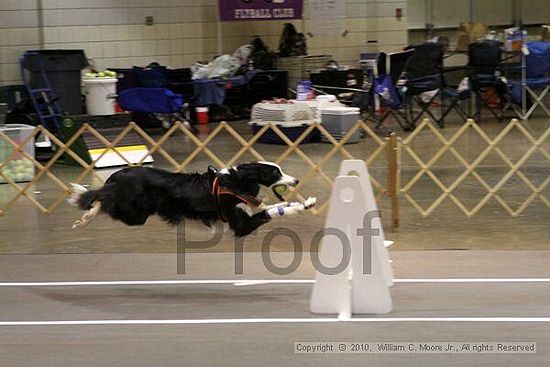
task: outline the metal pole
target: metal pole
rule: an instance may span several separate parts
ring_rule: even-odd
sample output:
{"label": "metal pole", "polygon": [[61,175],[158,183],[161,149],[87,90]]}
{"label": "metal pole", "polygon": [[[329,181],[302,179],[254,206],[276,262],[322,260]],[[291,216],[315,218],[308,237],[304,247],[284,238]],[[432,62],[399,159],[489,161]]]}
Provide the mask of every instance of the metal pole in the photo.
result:
{"label": "metal pole", "polygon": [[223,50],[222,33],[221,11],[221,9],[219,9],[220,3],[221,2],[216,2],[218,3],[218,12],[217,31],[217,48],[218,56],[223,54]]}
{"label": "metal pole", "polygon": [[399,219],[398,178],[399,173],[398,158],[398,138],[397,134],[393,132],[390,136],[388,142],[387,149],[388,178],[388,195],[390,196],[391,206],[391,232],[394,232],[399,226]]}
{"label": "metal pole", "polygon": [[471,23],[475,22],[476,18],[476,13],[475,9],[476,5],[476,0],[470,0],[469,7],[469,19],[470,23]]}
{"label": "metal pole", "polygon": [[523,49],[523,47],[528,47],[526,46],[522,46],[522,50],[520,51],[521,57],[521,75],[522,105],[522,114],[521,118],[522,120],[526,120],[527,118],[526,113],[527,115],[527,103],[526,70],[526,55]]}
{"label": "metal pole", "polygon": [[45,42],[44,21],[44,11],[43,0],[37,0],[37,11],[38,33],[38,42],[40,50],[45,48]]}
{"label": "metal pole", "polygon": [[523,27],[523,21],[522,6],[521,0],[513,0],[512,5],[513,18],[514,26],[521,28]]}
{"label": "metal pole", "polygon": [[430,40],[433,36],[433,30],[434,26],[433,21],[433,0],[425,0],[425,14],[426,28],[428,32],[428,37]]}

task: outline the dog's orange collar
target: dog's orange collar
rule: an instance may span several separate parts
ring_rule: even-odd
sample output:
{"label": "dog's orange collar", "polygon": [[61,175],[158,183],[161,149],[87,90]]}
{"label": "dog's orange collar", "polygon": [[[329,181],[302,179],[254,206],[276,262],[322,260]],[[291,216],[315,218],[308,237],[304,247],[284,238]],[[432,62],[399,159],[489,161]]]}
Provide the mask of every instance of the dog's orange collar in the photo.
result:
{"label": "dog's orange collar", "polygon": [[262,203],[259,199],[252,195],[248,194],[238,194],[234,192],[222,187],[219,183],[219,176],[216,176],[213,181],[212,186],[212,190],[211,192],[215,199],[218,209],[218,214],[220,218],[223,222],[227,222],[227,216],[220,204],[221,196],[224,195],[228,195],[232,196],[236,198],[240,201],[250,206],[254,207],[258,207]]}

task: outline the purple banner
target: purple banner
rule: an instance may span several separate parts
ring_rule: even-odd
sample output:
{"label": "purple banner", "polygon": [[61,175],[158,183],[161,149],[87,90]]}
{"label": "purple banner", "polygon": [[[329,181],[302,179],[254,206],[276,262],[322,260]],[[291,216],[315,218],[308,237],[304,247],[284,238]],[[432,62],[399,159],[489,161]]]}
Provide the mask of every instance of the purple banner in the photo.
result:
{"label": "purple banner", "polygon": [[274,20],[301,19],[303,14],[303,0],[219,0],[218,2],[220,17],[220,21],[236,21],[259,20]]}

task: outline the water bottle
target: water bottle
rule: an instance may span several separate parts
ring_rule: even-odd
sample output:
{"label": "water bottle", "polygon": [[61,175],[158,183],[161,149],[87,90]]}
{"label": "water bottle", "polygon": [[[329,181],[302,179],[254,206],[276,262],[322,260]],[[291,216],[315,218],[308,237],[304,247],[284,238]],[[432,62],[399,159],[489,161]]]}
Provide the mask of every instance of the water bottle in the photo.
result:
{"label": "water bottle", "polygon": [[302,81],[302,80],[298,82],[297,87],[297,95],[296,99],[299,101],[307,101],[311,83],[310,81]]}

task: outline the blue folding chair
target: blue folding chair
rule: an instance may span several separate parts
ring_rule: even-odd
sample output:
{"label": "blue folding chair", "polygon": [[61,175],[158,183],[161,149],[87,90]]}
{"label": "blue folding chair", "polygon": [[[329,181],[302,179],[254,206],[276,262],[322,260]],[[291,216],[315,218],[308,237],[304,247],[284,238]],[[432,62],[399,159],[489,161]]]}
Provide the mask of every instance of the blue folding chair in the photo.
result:
{"label": "blue folding chair", "polygon": [[[509,85],[511,90],[511,100],[515,111],[519,114],[522,119],[528,119],[535,111],[538,107],[542,108],[550,118],[550,109],[544,104],[543,100],[550,90],[550,42],[535,41],[527,43],[528,55],[526,56],[525,73],[526,77],[524,81],[520,80],[509,81]],[[530,99],[531,105],[523,116],[517,106],[524,104],[522,92],[522,83],[528,96]]]}
{"label": "blue folding chair", "polygon": [[[416,122],[426,113],[443,128],[443,120],[435,116],[430,109],[432,103],[442,96],[442,92],[446,87],[443,71],[443,49],[441,45],[431,42],[426,42],[421,44],[407,47],[405,52],[390,54],[390,69],[394,83],[400,95],[400,103],[390,106],[390,110],[378,121],[378,128],[388,116],[392,115],[405,131],[415,130]],[[427,92],[431,93],[428,100],[423,100],[422,95]]]}
{"label": "blue folding chair", "polygon": [[150,114],[152,114],[161,121],[164,128],[169,128],[173,122],[178,120],[184,123],[190,129],[189,123],[185,117],[185,109],[184,100],[182,95],[173,93],[172,91],[166,88],[157,88],[137,87],[123,90],[119,94],[119,103],[122,108],[129,111]]}
{"label": "blue folding chair", "polygon": [[153,117],[160,122],[163,128],[169,129],[175,121],[180,121],[189,129],[194,131],[189,122],[188,114],[189,116],[188,104],[186,104],[182,95],[173,93],[170,89],[167,88],[168,81],[167,68],[156,63],[152,63],[147,68],[133,67],[133,75],[136,81],[139,86],[126,89],[120,90],[118,96],[120,105],[123,109],[133,112],[135,117],[142,114]]}

